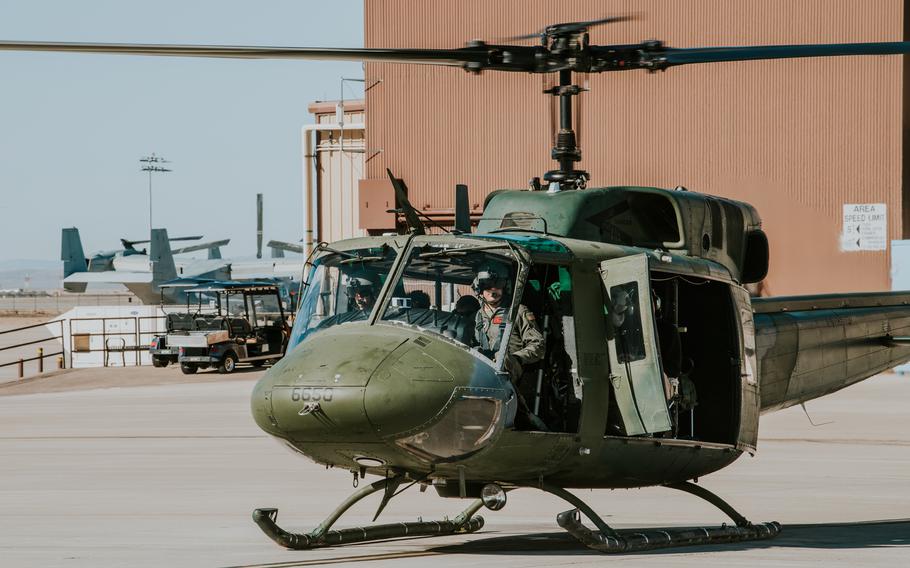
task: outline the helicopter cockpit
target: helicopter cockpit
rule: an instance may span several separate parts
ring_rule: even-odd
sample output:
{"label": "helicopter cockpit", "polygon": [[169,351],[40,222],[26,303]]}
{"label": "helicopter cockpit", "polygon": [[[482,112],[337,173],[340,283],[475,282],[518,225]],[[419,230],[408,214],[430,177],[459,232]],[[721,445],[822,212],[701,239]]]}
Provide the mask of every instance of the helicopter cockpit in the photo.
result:
{"label": "helicopter cockpit", "polygon": [[386,322],[416,327],[422,330],[437,333],[468,346],[475,345],[474,329],[475,315],[481,306],[474,298],[472,284],[478,274],[492,266],[496,266],[506,293],[506,302],[511,302],[512,298],[509,292],[518,288],[519,264],[513,256],[513,252],[506,243],[468,247],[437,246],[428,243],[413,248],[393,289],[393,293],[381,319]]}
{"label": "helicopter cockpit", "polygon": [[[537,236],[489,235],[469,240],[439,242],[429,238],[424,242],[415,242],[390,288],[391,292],[383,307],[380,323],[407,327],[443,336],[470,350],[493,367],[503,376],[509,376],[508,361],[515,343],[504,339],[495,345],[485,344],[477,315],[484,301],[480,289],[485,278],[494,278],[502,292],[502,314],[528,313],[541,337],[540,359],[523,366],[519,373],[510,373],[523,410],[516,419],[516,429],[576,432],[582,388],[569,352],[574,352],[574,331],[571,300],[572,285],[568,261],[571,255],[562,244]],[[488,323],[500,326],[501,338],[509,338],[519,334],[512,317],[506,316]]]}
{"label": "helicopter cockpit", "polygon": [[379,292],[387,279],[396,259],[398,252],[394,246],[386,245],[340,250],[324,247],[325,253],[315,260],[304,292],[300,301],[300,306],[288,347],[288,352],[313,332],[347,322],[366,321],[374,308]]}

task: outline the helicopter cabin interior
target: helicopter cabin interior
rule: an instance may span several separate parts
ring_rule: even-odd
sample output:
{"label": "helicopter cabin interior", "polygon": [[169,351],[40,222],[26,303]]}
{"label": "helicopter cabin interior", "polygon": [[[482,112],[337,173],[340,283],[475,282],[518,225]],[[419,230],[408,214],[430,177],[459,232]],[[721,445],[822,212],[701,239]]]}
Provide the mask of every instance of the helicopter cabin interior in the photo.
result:
{"label": "helicopter cabin interior", "polygon": [[[614,187],[561,192],[497,191],[488,196],[478,233],[523,231],[599,242],[652,249],[657,257],[670,252],[693,260],[691,272],[660,271],[659,261],[652,270],[644,253],[605,261],[600,265],[610,376],[610,396],[605,436],[657,436],[729,444],[737,444],[746,354],[743,345],[740,297],[728,279],[743,283],[759,282],[767,273],[768,247],[757,211],[747,203],[687,191],[640,187]],[[530,271],[522,302],[556,330],[548,332],[542,394],[525,384],[518,385],[526,401],[542,397],[539,416],[550,430],[577,432],[581,394],[572,316],[585,317],[588,304],[572,306],[571,281],[555,267],[537,263]],[[540,289],[552,294],[554,284],[562,293],[557,302],[540,300]],[[518,429],[535,429],[518,419]]]}
{"label": "helicopter cabin interior", "polygon": [[609,362],[609,398],[604,436],[656,436],[734,445],[739,432],[740,368],[742,345],[736,302],[728,283],[669,272],[651,272],[644,254],[602,262],[602,309],[590,310],[589,299],[574,295],[572,267],[535,262],[529,271],[520,302],[533,312],[547,344],[543,361],[526,368],[516,386],[526,407],[520,409],[514,427],[519,430],[541,430],[540,425],[528,416],[532,412],[550,432],[578,432],[584,392],[579,374],[577,337],[579,326],[588,326],[593,313],[604,320],[606,358]]}

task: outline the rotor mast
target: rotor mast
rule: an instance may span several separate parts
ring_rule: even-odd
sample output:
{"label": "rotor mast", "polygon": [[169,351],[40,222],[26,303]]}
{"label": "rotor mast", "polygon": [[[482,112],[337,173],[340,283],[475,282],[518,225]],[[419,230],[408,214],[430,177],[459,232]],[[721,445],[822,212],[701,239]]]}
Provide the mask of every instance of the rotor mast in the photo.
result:
{"label": "rotor mast", "polygon": [[544,92],[559,98],[559,108],[560,126],[551,153],[552,158],[558,162],[558,169],[548,171],[543,176],[545,181],[559,183],[561,189],[584,189],[589,178],[589,174],[585,171],[575,169],[575,163],[581,161],[581,150],[578,146],[576,133],[573,127],[572,97],[578,95],[584,90],[580,86],[572,84],[572,70],[563,68],[559,73],[559,84]]}

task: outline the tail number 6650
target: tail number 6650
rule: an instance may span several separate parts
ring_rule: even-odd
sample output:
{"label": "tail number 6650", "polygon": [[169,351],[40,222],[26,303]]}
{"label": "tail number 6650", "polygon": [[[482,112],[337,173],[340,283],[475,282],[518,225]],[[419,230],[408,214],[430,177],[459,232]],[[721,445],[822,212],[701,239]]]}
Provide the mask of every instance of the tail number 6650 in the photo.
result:
{"label": "tail number 6650", "polygon": [[329,387],[324,388],[320,387],[296,387],[292,389],[291,396],[291,400],[296,402],[301,401],[309,402],[310,401],[318,401],[322,400],[327,402],[333,400],[333,388]]}

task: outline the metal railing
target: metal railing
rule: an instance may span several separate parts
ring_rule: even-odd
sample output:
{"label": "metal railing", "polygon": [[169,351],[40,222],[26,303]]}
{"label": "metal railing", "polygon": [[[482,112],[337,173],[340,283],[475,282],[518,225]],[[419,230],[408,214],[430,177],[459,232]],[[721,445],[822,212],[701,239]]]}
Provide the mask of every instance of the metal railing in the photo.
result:
{"label": "metal railing", "polygon": [[[122,366],[127,366],[126,353],[131,352],[135,353],[132,366],[142,366],[141,351],[147,351],[153,337],[163,332],[156,329],[154,325],[149,329],[143,330],[143,321],[150,321],[165,320],[165,316],[118,316],[110,317],[71,318],[67,320],[69,324],[69,348],[71,364],[74,353],[85,353],[100,352],[104,353],[103,366],[110,366],[110,355],[118,352],[121,356]],[[74,331],[74,321],[78,327],[78,322],[101,322],[101,331]],[[123,331],[112,331],[107,328],[110,322],[132,323],[131,328]],[[101,348],[92,347],[91,337],[101,337]]]}
{"label": "metal railing", "polygon": [[64,320],[54,320],[54,321],[24,326],[0,332],[0,344],[11,334],[20,333],[26,330],[59,324],[59,334],[51,337],[27,341],[0,347],[0,353],[10,350],[58,340],[61,350],[45,353],[43,347],[38,348],[38,356],[26,358],[22,357],[8,362],[0,362],[0,368],[18,365],[18,378],[23,378],[25,373],[25,363],[36,361],[39,374],[44,372],[44,359],[50,357],[58,357],[58,369],[66,368],[66,355],[63,348]]}
{"label": "metal railing", "polygon": [[[88,353],[103,353],[103,366],[107,367],[119,359],[122,366],[143,366],[142,352],[147,351],[153,337],[163,332],[164,326],[159,329],[159,322],[166,320],[166,315],[144,316],[93,317],[61,319],[0,331],[0,368],[18,365],[18,378],[25,378],[26,364],[37,361],[37,374],[45,373],[45,359],[57,357],[57,369],[73,368],[74,357]],[[38,347],[37,357],[14,357],[6,361],[3,356],[12,350],[56,341],[58,347],[54,350],[45,352],[45,347]],[[29,330],[42,327],[53,330],[50,337],[21,341],[7,345],[6,341]],[[100,346],[91,340],[100,336]],[[128,363],[127,353],[135,354]]]}

